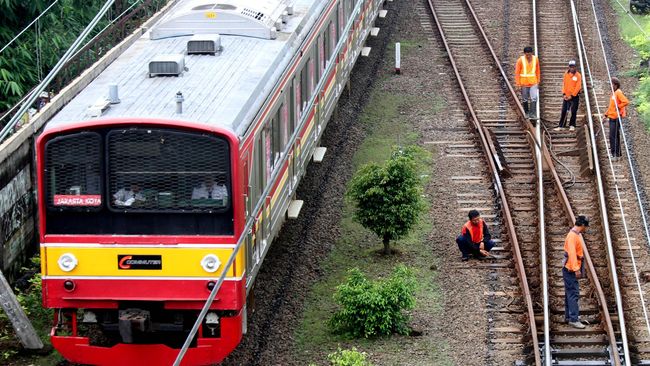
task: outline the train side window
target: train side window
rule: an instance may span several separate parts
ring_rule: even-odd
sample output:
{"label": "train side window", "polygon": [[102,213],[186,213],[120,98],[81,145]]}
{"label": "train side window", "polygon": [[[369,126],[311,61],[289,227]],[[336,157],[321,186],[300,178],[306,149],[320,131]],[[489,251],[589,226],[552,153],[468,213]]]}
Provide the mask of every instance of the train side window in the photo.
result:
{"label": "train side window", "polygon": [[338,12],[337,10],[338,18],[338,34],[337,41],[342,37],[345,26],[345,20],[344,5],[342,1],[338,6]]}
{"label": "train side window", "polygon": [[336,46],[336,28],[334,22],[330,22],[329,27],[329,33],[330,33],[327,57],[328,61],[330,59],[333,53]]}
{"label": "train side window", "polygon": [[281,150],[283,151],[287,144],[291,133],[294,130],[290,130],[289,121],[290,120],[289,115],[289,106],[285,97],[285,101],[280,108],[279,113],[280,124],[281,134]]}
{"label": "train side window", "polygon": [[325,31],[322,36],[319,36],[318,41],[318,48],[319,70],[319,77],[322,78],[326,65],[326,61],[327,59],[325,53],[325,38],[327,38],[328,31]]}
{"label": "train side window", "polygon": [[316,85],[315,80],[315,64],[314,59],[310,58],[308,62],[308,70],[309,74],[308,81],[308,86],[309,94],[308,98],[304,98],[307,100],[310,99],[314,92],[314,90]]}
{"label": "train side window", "polygon": [[273,158],[272,141],[271,126],[267,125],[264,129],[264,153],[265,159],[264,157],[265,167],[265,182],[269,182],[273,168]]}
{"label": "train side window", "polygon": [[280,107],[276,112],[271,121],[271,127],[272,149],[272,166],[275,167],[281,156],[282,148],[281,128],[280,123]]}
{"label": "train side window", "polygon": [[292,93],[292,99],[293,103],[291,111],[292,115],[291,116],[291,131],[293,132],[300,119],[302,105],[301,96],[301,87],[300,83],[301,77],[301,73],[293,78]]}
{"label": "train side window", "polygon": [[302,71],[302,80],[300,80],[300,84],[301,84],[300,88],[302,93],[301,95],[302,105],[300,108],[301,113],[305,111],[305,107],[309,101],[309,96],[311,91],[311,87],[309,83],[309,75],[311,67],[308,66],[312,63],[311,58],[309,58],[305,64],[305,66]]}
{"label": "train side window", "polygon": [[266,175],[265,171],[266,163],[265,136],[264,130],[260,135],[257,141],[256,164],[256,172],[255,177],[256,187],[252,207],[255,207],[256,203],[259,199],[265,187]]}

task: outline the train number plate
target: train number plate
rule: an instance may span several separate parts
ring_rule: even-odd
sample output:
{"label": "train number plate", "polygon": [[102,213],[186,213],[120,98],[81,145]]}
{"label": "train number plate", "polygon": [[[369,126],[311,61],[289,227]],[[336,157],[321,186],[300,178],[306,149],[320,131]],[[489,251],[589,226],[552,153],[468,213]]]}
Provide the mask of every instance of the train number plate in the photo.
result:
{"label": "train number plate", "polygon": [[117,261],[118,263],[118,269],[123,270],[158,270],[162,269],[162,260],[161,255],[118,255]]}

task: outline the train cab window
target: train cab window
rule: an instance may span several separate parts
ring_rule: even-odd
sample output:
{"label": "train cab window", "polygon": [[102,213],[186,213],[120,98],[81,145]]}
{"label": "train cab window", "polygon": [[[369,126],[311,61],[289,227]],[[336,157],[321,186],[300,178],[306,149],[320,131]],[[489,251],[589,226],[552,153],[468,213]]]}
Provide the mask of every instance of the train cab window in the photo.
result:
{"label": "train cab window", "polygon": [[84,132],[56,137],[45,144],[45,164],[46,234],[185,235],[231,235],[233,231],[233,216],[231,180],[230,149],[227,139],[217,136],[171,129],[130,128]]}
{"label": "train cab window", "polygon": [[114,210],[125,211],[206,211],[226,209],[230,205],[229,182],[229,164],[227,143],[223,140],[208,136],[167,130],[145,129],[114,130],[107,134],[109,207]]}
{"label": "train cab window", "polygon": [[47,143],[46,148],[45,164],[46,196],[47,207],[52,210],[96,211],[102,207],[102,167],[101,163],[102,147],[102,140],[100,134],[93,132],[82,132],[55,138]]}

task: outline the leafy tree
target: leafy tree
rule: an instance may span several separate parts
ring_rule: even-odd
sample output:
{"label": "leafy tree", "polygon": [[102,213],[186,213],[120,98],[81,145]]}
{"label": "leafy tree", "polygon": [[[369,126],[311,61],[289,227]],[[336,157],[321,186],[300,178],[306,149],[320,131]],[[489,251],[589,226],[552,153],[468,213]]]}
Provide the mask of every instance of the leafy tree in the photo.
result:
{"label": "leafy tree", "polygon": [[[0,114],[15,104],[49,72],[84,28],[88,25],[106,1],[100,0],[59,0],[36,24],[32,26],[11,45],[0,54]],[[52,0],[0,0],[0,48],[3,47],[51,4]],[[105,18],[95,27],[95,31],[88,36],[87,41],[108,24],[107,18],[115,17],[136,0],[117,0]],[[65,73],[70,80],[78,75],[83,69],[73,68]],[[120,41],[120,39],[112,38],[106,48]],[[102,56],[94,54],[87,61],[92,62]],[[153,0],[154,7],[168,0]]]}
{"label": "leafy tree", "polygon": [[416,282],[412,271],[403,265],[398,265],[389,279],[377,281],[371,281],[357,268],[350,270],[348,280],[336,288],[334,298],[341,308],[330,320],[330,325],[335,332],[346,334],[356,338],[364,337],[369,338],[384,335],[389,335],[395,332],[402,334],[408,334],[407,322],[409,317],[401,311],[413,309],[415,305],[415,296]]}
{"label": "leafy tree", "polygon": [[399,239],[407,235],[416,222],[424,207],[421,198],[421,185],[417,172],[415,157],[416,148],[408,148],[404,150],[394,150],[391,157],[383,167],[375,163],[367,164],[360,169],[352,180],[348,195],[353,201],[356,207],[354,214],[354,219],[381,238],[384,246],[384,254],[390,254],[390,241]]}

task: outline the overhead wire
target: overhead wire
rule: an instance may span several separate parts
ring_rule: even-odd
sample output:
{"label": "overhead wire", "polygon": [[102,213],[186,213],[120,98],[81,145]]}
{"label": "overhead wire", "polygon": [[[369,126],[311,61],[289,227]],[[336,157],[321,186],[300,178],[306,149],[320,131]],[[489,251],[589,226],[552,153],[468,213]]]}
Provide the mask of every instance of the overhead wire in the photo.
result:
{"label": "overhead wire", "polygon": [[[94,36],[89,40],[82,45],[78,49],[69,59],[73,59],[79,55],[84,49],[87,46],[94,41],[107,29],[123,16],[131,10],[137,5],[144,0],[138,0],[134,2],[134,3],[112,20]],[[11,115],[18,108],[24,103],[31,94],[36,87],[34,87],[22,97],[20,101],[13,106],[0,117],[0,121]],[[39,77],[39,81],[42,81],[42,67],[39,66],[40,75]],[[39,39],[40,39],[40,34],[38,35]],[[0,144],[2,141],[0,139]]]}
{"label": "overhead wire", "polygon": [[[639,276],[637,263],[633,251],[627,221],[625,217],[625,210],[622,203],[622,199],[611,155],[609,152],[609,144],[603,132],[602,136],[607,152],[610,171],[613,180],[620,212],[628,248],[632,262],[632,266],[642,307],[648,335],[650,335],[650,321],[645,303],[645,299]],[[647,222],[640,197],[639,190],[631,160],[631,153],[625,135],[619,108],[617,102],[614,103],[618,115],[617,122],[620,126],[620,132],[623,138],[623,146],[625,146],[627,156],[630,170],[632,176],[645,229],[648,242],[650,245],[650,235]],[[614,89],[611,80],[611,73],[604,44],[597,13],[595,7],[594,1],[591,0],[591,5],[601,47],[604,63],[609,79],[608,83],[611,93],[611,97],[614,97]],[[589,77],[592,82],[592,92],[596,105],[601,130],[605,131],[600,105],[598,101],[594,87],[594,79],[586,51],[585,58]],[[586,49],[581,29],[579,27],[579,33],[583,49]]]}
{"label": "overhead wire", "polygon": [[59,2],[59,0],[56,0],[51,4],[38,16],[31,22],[4,46],[0,49],[0,53],[1,53],[12,44],[25,32],[50,10],[55,4]]}

